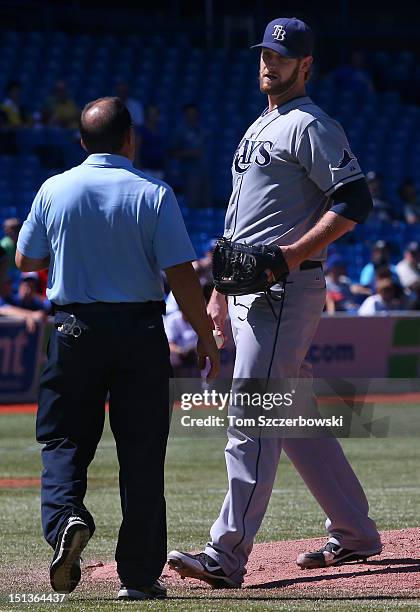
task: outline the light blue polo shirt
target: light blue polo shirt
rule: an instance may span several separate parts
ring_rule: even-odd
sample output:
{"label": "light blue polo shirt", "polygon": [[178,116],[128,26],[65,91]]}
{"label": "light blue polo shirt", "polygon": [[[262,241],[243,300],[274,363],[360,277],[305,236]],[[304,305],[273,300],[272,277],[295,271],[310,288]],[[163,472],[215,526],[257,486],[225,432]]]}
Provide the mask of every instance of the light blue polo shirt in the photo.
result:
{"label": "light blue polo shirt", "polygon": [[20,231],[17,248],[26,257],[40,259],[50,255],[50,263],[47,296],[49,300],[58,304],[99,302],[140,302],[152,300],[162,300],[164,296],[160,270],[196,259],[178,204],[171,188],[165,183],[139,172],[126,157],[112,154],[92,154],[80,165],[48,179],[41,187],[34,200],[28,217]]}

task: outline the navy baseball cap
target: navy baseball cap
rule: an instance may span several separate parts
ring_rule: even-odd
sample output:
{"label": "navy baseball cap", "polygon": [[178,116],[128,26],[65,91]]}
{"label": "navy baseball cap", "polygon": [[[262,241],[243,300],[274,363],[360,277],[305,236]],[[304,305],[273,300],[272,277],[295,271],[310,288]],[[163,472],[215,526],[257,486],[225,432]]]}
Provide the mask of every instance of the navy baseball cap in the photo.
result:
{"label": "navy baseball cap", "polygon": [[270,22],[267,26],[264,33],[263,41],[259,44],[253,46],[250,48],[268,48],[277,52],[280,54],[290,58],[299,58],[313,54],[314,36],[312,31],[306,23],[294,17],[290,18],[278,18]]}

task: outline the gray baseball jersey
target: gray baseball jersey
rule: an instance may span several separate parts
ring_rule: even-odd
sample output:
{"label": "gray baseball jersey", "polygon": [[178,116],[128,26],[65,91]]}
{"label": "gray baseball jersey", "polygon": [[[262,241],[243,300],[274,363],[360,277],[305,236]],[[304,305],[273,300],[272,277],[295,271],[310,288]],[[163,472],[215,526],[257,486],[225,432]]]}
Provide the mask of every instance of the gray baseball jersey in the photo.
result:
{"label": "gray baseball jersey", "polygon": [[[329,206],[329,196],[340,186],[363,176],[341,127],[305,96],[297,98],[270,112],[266,112],[248,129],[235,154],[233,164],[233,191],[226,217],[225,236],[249,244],[276,242],[283,246],[297,240],[312,228]],[[226,454],[229,487],[220,514],[211,529],[211,539],[205,550],[236,585],[242,583],[249,554],[269,502],[282,448],[286,452],[328,518],[326,522],[329,540],[349,549],[375,555],[381,548],[380,538],[374,521],[369,517],[367,500],[362,487],[335,438],[300,438],[270,439],[261,435],[248,435],[230,426]],[[271,290],[278,298],[269,305],[262,294],[253,294],[229,299],[229,312],[236,349],[234,381],[279,378],[311,378],[310,367],[304,360],[319,321],[325,301],[325,279],[319,267],[305,270],[295,269],[288,276],[288,282]],[[308,398],[308,404],[302,407],[310,414],[317,412],[314,398]],[[310,259],[322,261],[326,252],[319,252]]]}
{"label": "gray baseball jersey", "polygon": [[[266,243],[290,244],[310,230],[329,206],[329,196],[342,185],[363,176],[340,125],[304,96],[262,115],[247,131],[235,154],[233,164],[233,191],[226,217],[225,236],[249,244]],[[367,556],[380,552],[381,542],[375,523],[369,516],[368,503],[362,487],[335,438],[271,438],[263,436],[261,432],[248,434],[233,426],[228,429],[226,460],[229,486],[221,511],[211,529],[211,539],[204,550],[222,569],[231,582],[239,586],[243,581],[249,555],[269,502],[282,449],[286,452],[327,517],[326,525],[329,541]],[[325,301],[325,279],[320,265],[312,268],[292,270],[283,284],[272,287],[272,301],[261,293],[229,298],[229,312],[236,349],[233,386],[240,389],[243,381],[311,378],[311,367],[304,361],[321,316]],[[315,398],[306,396],[302,408],[309,414],[317,414]],[[326,252],[320,252],[310,258],[322,262]],[[239,406],[234,406],[237,417]]]}
{"label": "gray baseball jersey", "polygon": [[[233,190],[226,215],[224,235],[228,238],[253,245],[257,243],[287,245],[296,241],[312,228],[329,206],[329,196],[339,187],[363,176],[359,165],[351,150],[342,127],[306,96],[301,96],[269,112],[265,111],[248,129],[235,152],[232,168],[233,180]],[[313,255],[312,260],[325,260],[326,250]]]}

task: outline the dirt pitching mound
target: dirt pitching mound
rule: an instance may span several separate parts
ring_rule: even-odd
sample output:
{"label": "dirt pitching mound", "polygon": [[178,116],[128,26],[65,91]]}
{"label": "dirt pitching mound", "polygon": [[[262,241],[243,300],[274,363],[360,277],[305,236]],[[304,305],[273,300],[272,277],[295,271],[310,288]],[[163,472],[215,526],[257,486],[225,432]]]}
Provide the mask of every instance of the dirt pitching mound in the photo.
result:
{"label": "dirt pitching mound", "polygon": [[5,488],[19,488],[36,487],[40,487],[40,478],[29,478],[21,477],[19,478],[0,478],[0,489]]}
{"label": "dirt pitching mound", "polygon": [[[341,591],[351,590],[355,594],[385,594],[394,595],[406,592],[420,591],[420,528],[391,531],[382,533],[384,548],[382,554],[371,558],[364,563],[350,563],[335,567],[307,570],[300,570],[294,562],[299,552],[317,550],[325,544],[325,538],[275,542],[256,544],[250,557],[244,588],[253,589],[282,589],[289,593],[308,592],[332,587]],[[99,562],[88,565],[86,569],[93,581],[117,581],[116,567],[115,563],[104,565]],[[181,580],[177,574],[165,567],[163,578],[169,587],[210,588],[203,582],[191,579]]]}

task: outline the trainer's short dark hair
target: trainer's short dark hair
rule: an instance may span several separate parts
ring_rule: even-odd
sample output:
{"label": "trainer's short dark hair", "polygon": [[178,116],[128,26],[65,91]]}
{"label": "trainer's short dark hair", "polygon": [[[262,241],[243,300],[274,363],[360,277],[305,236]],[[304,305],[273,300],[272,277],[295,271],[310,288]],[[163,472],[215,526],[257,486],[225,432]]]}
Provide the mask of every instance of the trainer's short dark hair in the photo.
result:
{"label": "trainer's short dark hair", "polygon": [[[116,153],[122,149],[127,132],[132,127],[132,118],[125,104],[117,97],[104,97],[90,102],[86,105],[81,113],[79,127],[81,136],[88,153]],[[89,115],[89,111],[97,105],[100,112],[93,117]]]}

